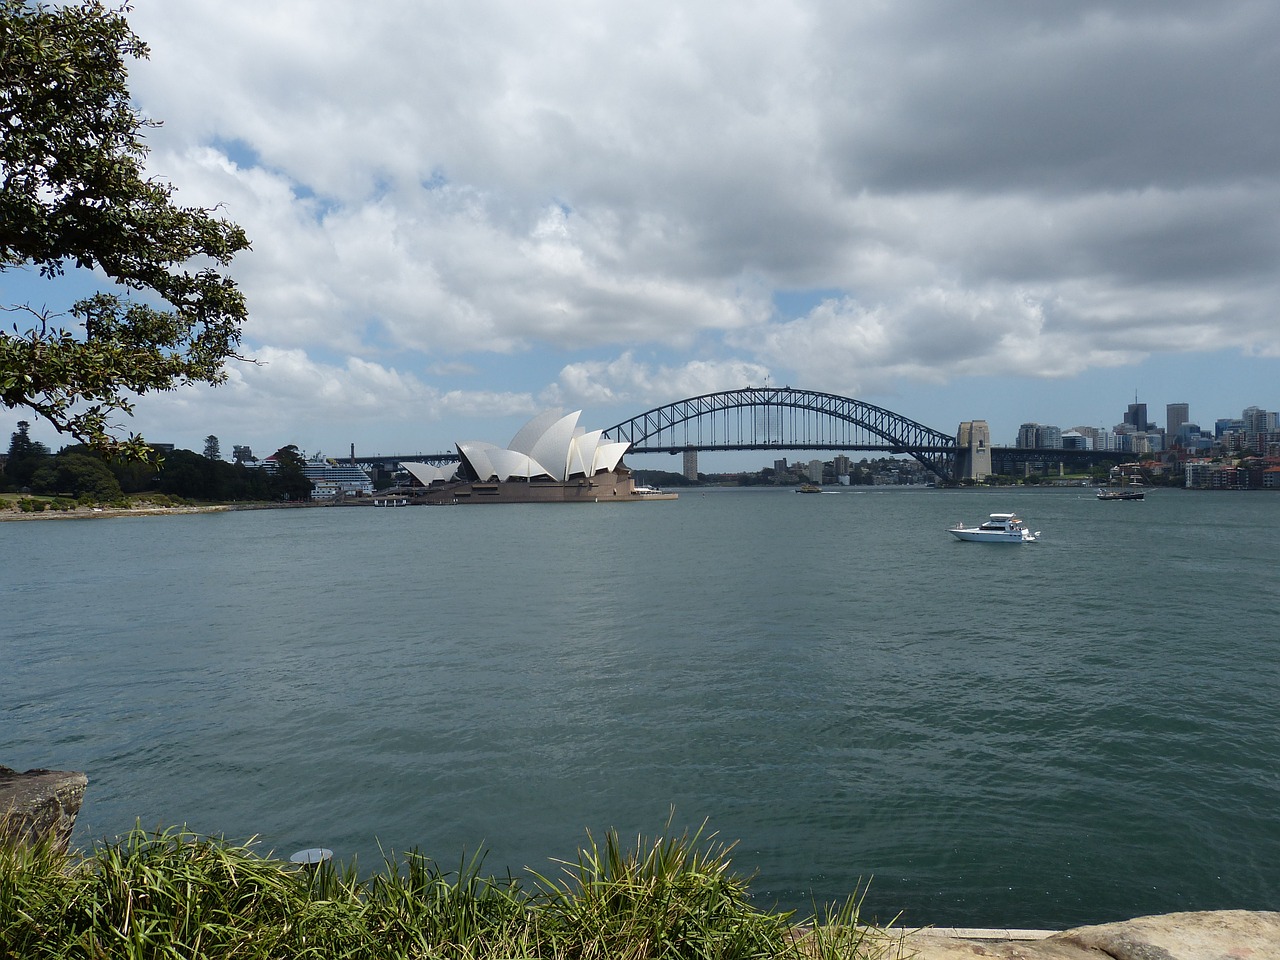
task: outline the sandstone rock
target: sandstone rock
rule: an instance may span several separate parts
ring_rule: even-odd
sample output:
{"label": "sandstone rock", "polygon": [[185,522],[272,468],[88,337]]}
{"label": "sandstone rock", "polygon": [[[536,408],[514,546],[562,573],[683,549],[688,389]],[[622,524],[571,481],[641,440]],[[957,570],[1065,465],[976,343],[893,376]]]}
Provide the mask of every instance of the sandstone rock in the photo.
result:
{"label": "sandstone rock", "polygon": [[51,835],[60,849],[67,850],[76,817],[80,809],[88,779],[83,773],[38,769],[21,772],[0,765],[0,842],[34,842]]}
{"label": "sandstone rock", "polygon": [[1239,910],[1176,913],[1138,918],[1127,922],[1077,928],[1054,937],[1097,950],[1117,960],[1234,960],[1274,958],[1280,957],[1280,912],[1255,912]]}
{"label": "sandstone rock", "polygon": [[1102,960],[1273,960],[1280,957],[1280,913],[1227,910],[1166,914],[1101,925],[1082,927],[1033,939],[1018,939],[1015,931],[994,932],[990,935],[951,936],[929,930],[909,934],[901,943],[897,958],[917,960]]}

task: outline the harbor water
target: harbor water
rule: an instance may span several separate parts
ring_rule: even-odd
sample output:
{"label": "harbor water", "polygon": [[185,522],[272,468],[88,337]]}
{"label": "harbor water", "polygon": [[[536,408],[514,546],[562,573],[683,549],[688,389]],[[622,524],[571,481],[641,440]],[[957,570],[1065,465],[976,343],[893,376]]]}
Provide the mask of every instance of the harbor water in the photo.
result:
{"label": "harbor water", "polygon": [[[451,869],[483,850],[485,873],[553,872],[593,835],[615,827],[625,838],[706,826],[727,842],[760,907],[811,911],[869,884],[864,911],[910,924],[1056,928],[1187,909],[1280,909],[1280,535],[1280,495],[1153,490],[1143,502],[1098,503],[1091,489],[957,490],[830,488],[818,497],[761,489],[686,491],[674,503],[272,510],[157,517],[0,523],[0,764],[85,771],[91,781],[74,840],[80,847],[143,824],[259,841],[263,854],[321,846],[372,871],[383,854],[415,848]],[[960,543],[945,528],[1014,509],[1042,539],[1019,547]]]}

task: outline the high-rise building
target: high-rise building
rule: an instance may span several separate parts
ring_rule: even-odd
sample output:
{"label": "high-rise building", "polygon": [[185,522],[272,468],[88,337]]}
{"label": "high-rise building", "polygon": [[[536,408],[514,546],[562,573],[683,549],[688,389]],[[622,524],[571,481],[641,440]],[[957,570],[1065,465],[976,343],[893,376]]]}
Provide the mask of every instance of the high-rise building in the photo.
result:
{"label": "high-rise building", "polygon": [[1182,425],[1189,422],[1189,403],[1171,403],[1166,405],[1166,433],[1170,438],[1177,434]]}
{"label": "high-rise building", "polygon": [[697,451],[691,449],[683,451],[683,474],[685,478],[694,481],[698,479]]}
{"label": "high-rise building", "polygon": [[823,477],[823,461],[815,459],[809,462],[807,473],[809,480],[816,484],[821,484]]}
{"label": "high-rise building", "polygon": [[1252,405],[1244,410],[1241,417],[1244,423],[1244,428],[1246,432],[1251,434],[1267,432],[1276,428],[1277,414]]}
{"label": "high-rise building", "polygon": [[1025,423],[1020,426],[1017,439],[1016,446],[1021,449],[1058,449],[1062,447],[1061,428],[1053,425],[1045,425],[1037,423]]}
{"label": "high-rise building", "polygon": [[1125,415],[1124,422],[1132,426],[1135,432],[1145,432],[1152,428],[1148,423],[1147,416],[1147,404],[1136,402],[1129,405]]}
{"label": "high-rise building", "polygon": [[1085,438],[1088,442],[1086,449],[1097,449],[1096,443],[1101,432],[1099,428],[1085,425],[1078,425],[1071,428],[1070,432],[1073,432]]}

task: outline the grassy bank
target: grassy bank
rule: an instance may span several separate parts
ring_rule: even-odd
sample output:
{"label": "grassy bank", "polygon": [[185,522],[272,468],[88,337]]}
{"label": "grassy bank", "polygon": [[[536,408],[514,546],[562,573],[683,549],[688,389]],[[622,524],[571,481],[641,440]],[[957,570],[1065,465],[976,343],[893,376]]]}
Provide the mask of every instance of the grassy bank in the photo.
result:
{"label": "grassy bank", "polygon": [[305,867],[258,855],[251,848],[176,830],[154,833],[139,831],[83,854],[60,854],[49,846],[0,848],[0,958],[412,958],[580,958],[584,960],[645,960],[649,958],[887,958],[895,955],[895,938],[858,922],[858,896],[804,920],[751,906],[747,880],[731,872],[730,849],[700,832],[624,845],[612,831],[599,844],[591,837],[573,861],[554,861],[546,875],[530,872],[527,878],[483,876],[477,859],[448,872],[417,853],[387,859],[381,871],[361,879],[354,867]]}

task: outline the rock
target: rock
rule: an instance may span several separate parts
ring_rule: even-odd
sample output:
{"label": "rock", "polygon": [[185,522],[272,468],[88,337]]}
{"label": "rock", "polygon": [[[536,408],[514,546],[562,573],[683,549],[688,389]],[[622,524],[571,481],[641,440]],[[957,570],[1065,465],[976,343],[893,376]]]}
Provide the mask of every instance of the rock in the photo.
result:
{"label": "rock", "polygon": [[1019,937],[1016,931],[993,931],[984,936],[975,931],[961,937],[928,930],[909,933],[900,944],[898,956],[915,960],[1082,960],[1269,960],[1280,957],[1280,912],[1226,910],[1164,914],[1108,924],[1082,927],[1029,939]]}
{"label": "rock", "polygon": [[1212,960],[1280,957],[1280,912],[1255,912],[1239,910],[1176,913],[1139,918],[1128,922],[1078,928],[1055,936],[1059,939],[1101,951],[1106,956],[1122,960]]}
{"label": "rock", "polygon": [[69,844],[75,819],[80,809],[88,780],[84,773],[38,769],[19,772],[0,764],[0,842],[32,843],[51,835],[59,849],[65,851]]}

